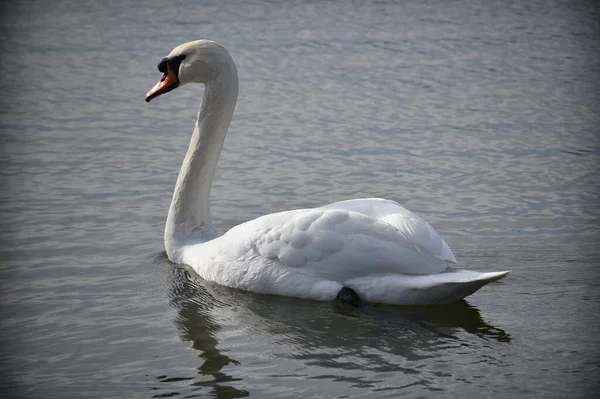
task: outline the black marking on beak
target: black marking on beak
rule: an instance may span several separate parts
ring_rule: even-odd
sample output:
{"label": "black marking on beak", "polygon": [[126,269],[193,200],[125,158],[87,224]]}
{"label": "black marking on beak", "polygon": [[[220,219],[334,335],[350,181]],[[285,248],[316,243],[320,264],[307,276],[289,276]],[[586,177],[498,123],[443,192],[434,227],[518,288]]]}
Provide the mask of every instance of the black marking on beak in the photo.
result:
{"label": "black marking on beak", "polygon": [[179,68],[182,61],[187,57],[184,53],[180,55],[171,57],[166,57],[161,60],[158,65],[158,69],[161,73],[166,74],[167,72],[167,63],[175,75],[178,76],[179,74]]}

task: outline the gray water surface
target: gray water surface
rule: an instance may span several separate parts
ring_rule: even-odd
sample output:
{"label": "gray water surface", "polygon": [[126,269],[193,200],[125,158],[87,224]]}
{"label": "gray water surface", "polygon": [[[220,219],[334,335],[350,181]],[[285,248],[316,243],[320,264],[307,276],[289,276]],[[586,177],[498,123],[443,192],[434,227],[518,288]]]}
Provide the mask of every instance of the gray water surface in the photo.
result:
{"label": "gray water surface", "polygon": [[[598,311],[600,213],[599,10],[591,2],[549,1],[313,1],[190,1],[38,1],[2,3],[0,116],[1,146],[0,318],[2,394],[20,398],[174,397],[337,398],[594,397],[600,368]],[[176,44],[207,37],[226,45],[237,64],[240,77],[239,100],[217,172],[211,203],[214,220],[221,231],[262,214],[359,197],[384,197],[398,201],[430,222],[447,241],[461,265],[484,271],[512,269],[513,274],[455,305],[432,307],[372,307],[362,312],[337,304],[244,293],[207,283],[185,267],[171,264],[164,255],[162,233],[171,194],[200,103],[202,87],[186,86],[147,104],[142,97],[161,76],[155,66]]]}

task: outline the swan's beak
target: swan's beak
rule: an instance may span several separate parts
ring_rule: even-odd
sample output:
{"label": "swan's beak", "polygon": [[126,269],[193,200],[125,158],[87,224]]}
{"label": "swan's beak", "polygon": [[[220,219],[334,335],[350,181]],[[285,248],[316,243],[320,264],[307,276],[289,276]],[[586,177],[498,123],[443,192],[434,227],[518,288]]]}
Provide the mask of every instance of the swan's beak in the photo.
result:
{"label": "swan's beak", "polygon": [[167,63],[166,71],[158,83],[147,93],[145,98],[146,102],[148,102],[153,99],[176,88],[179,84],[179,80],[175,73],[174,73],[171,68]]}

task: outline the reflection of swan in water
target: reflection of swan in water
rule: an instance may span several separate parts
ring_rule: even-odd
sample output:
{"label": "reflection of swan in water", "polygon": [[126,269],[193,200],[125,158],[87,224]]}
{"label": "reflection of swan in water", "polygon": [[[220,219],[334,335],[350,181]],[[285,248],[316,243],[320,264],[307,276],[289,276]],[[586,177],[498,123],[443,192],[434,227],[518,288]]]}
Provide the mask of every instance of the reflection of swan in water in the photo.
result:
{"label": "reflection of swan in water", "polygon": [[218,341],[216,335],[221,327],[211,319],[211,312],[221,306],[201,285],[189,283],[185,270],[177,268],[174,273],[169,295],[171,304],[178,310],[178,315],[174,321],[182,340],[191,342],[193,347],[198,353],[203,362],[197,369],[198,374],[211,378],[209,380],[192,382],[192,385],[200,387],[212,387],[212,394],[217,397],[237,398],[249,396],[248,391],[236,389],[227,383],[239,380],[221,371],[227,365],[239,365],[239,362],[225,355],[217,349]]}
{"label": "reflection of swan in water", "polygon": [[415,321],[425,328],[440,335],[450,338],[457,338],[453,335],[460,330],[479,337],[486,340],[492,340],[500,342],[511,342],[511,336],[503,330],[493,326],[484,321],[479,310],[463,300],[459,302],[442,306],[396,307],[381,307],[376,309],[382,314],[388,313],[388,317],[394,319],[398,317],[403,317]]}
{"label": "reflection of swan in water", "polygon": [[[347,305],[328,302],[310,302],[310,307],[305,300],[256,294],[233,289],[202,280],[185,267],[172,265],[165,257],[157,261],[166,262],[172,273],[169,286],[170,303],[178,312],[174,322],[182,340],[191,342],[202,361],[196,372],[202,377],[194,377],[190,384],[200,389],[211,387],[211,395],[231,397],[245,397],[250,393],[244,389],[254,370],[252,365],[261,362],[277,366],[269,378],[286,377],[289,371],[300,369],[316,378],[327,378],[341,382],[358,372],[363,383],[369,383],[369,375],[382,371],[396,373],[394,379],[434,379],[426,363],[448,355],[449,348],[462,348],[466,345],[475,351],[491,342],[510,342],[510,336],[505,332],[485,322],[477,309],[463,301],[453,305],[404,307],[384,306],[362,310],[357,310]],[[472,339],[476,336],[489,342]],[[232,349],[231,336],[235,343]]]}
{"label": "reflection of swan in water", "polygon": [[485,339],[495,340],[501,342],[511,342],[511,336],[500,328],[492,326],[483,320],[479,310],[463,300],[463,301],[443,306],[433,306],[417,308],[415,307],[404,310],[408,314],[417,314],[425,320],[429,320],[438,325],[438,328],[447,328],[454,329],[459,328],[469,333]]}

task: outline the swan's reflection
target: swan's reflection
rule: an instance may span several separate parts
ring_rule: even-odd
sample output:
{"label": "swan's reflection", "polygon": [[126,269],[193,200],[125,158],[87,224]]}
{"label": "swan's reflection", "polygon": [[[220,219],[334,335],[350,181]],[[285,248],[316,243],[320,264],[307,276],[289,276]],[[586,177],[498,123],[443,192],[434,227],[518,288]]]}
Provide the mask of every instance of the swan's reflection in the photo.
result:
{"label": "swan's reflection", "polygon": [[[343,378],[348,370],[398,372],[408,374],[423,373],[421,361],[448,355],[448,348],[463,346],[483,346],[482,340],[500,343],[511,342],[510,334],[485,322],[478,309],[464,301],[451,305],[437,306],[401,307],[379,306],[361,310],[330,302],[319,302],[250,293],[219,286],[200,279],[193,271],[181,266],[170,265],[173,271],[170,287],[170,302],[178,311],[175,323],[183,340],[190,341],[204,363],[197,368],[198,374],[211,379],[193,384],[212,387],[212,394],[218,397],[241,397],[249,395],[249,391],[237,389],[241,383],[227,384],[241,380],[226,373],[223,368],[239,365],[235,354],[225,355],[224,350],[219,348],[219,337],[221,333],[240,336],[250,345],[260,345],[268,351],[268,358],[279,358],[275,364],[287,359],[308,366],[319,366],[337,370],[336,378]],[[241,359],[248,354],[237,352]],[[236,377],[243,374],[234,368]]]}
{"label": "swan's reflection", "polygon": [[190,279],[190,272],[183,268],[172,265],[168,260],[164,259],[173,269],[169,295],[171,304],[178,310],[178,314],[174,321],[182,340],[191,342],[193,347],[198,353],[203,362],[197,369],[198,374],[210,378],[204,381],[196,381],[191,384],[200,387],[212,387],[212,395],[218,398],[239,398],[248,396],[250,392],[237,389],[226,383],[239,380],[223,372],[223,368],[228,365],[240,365],[237,361],[225,355],[217,349],[218,343],[216,335],[220,329],[220,325],[213,320],[211,313],[220,307],[226,306],[211,296],[209,292],[200,285]]}

